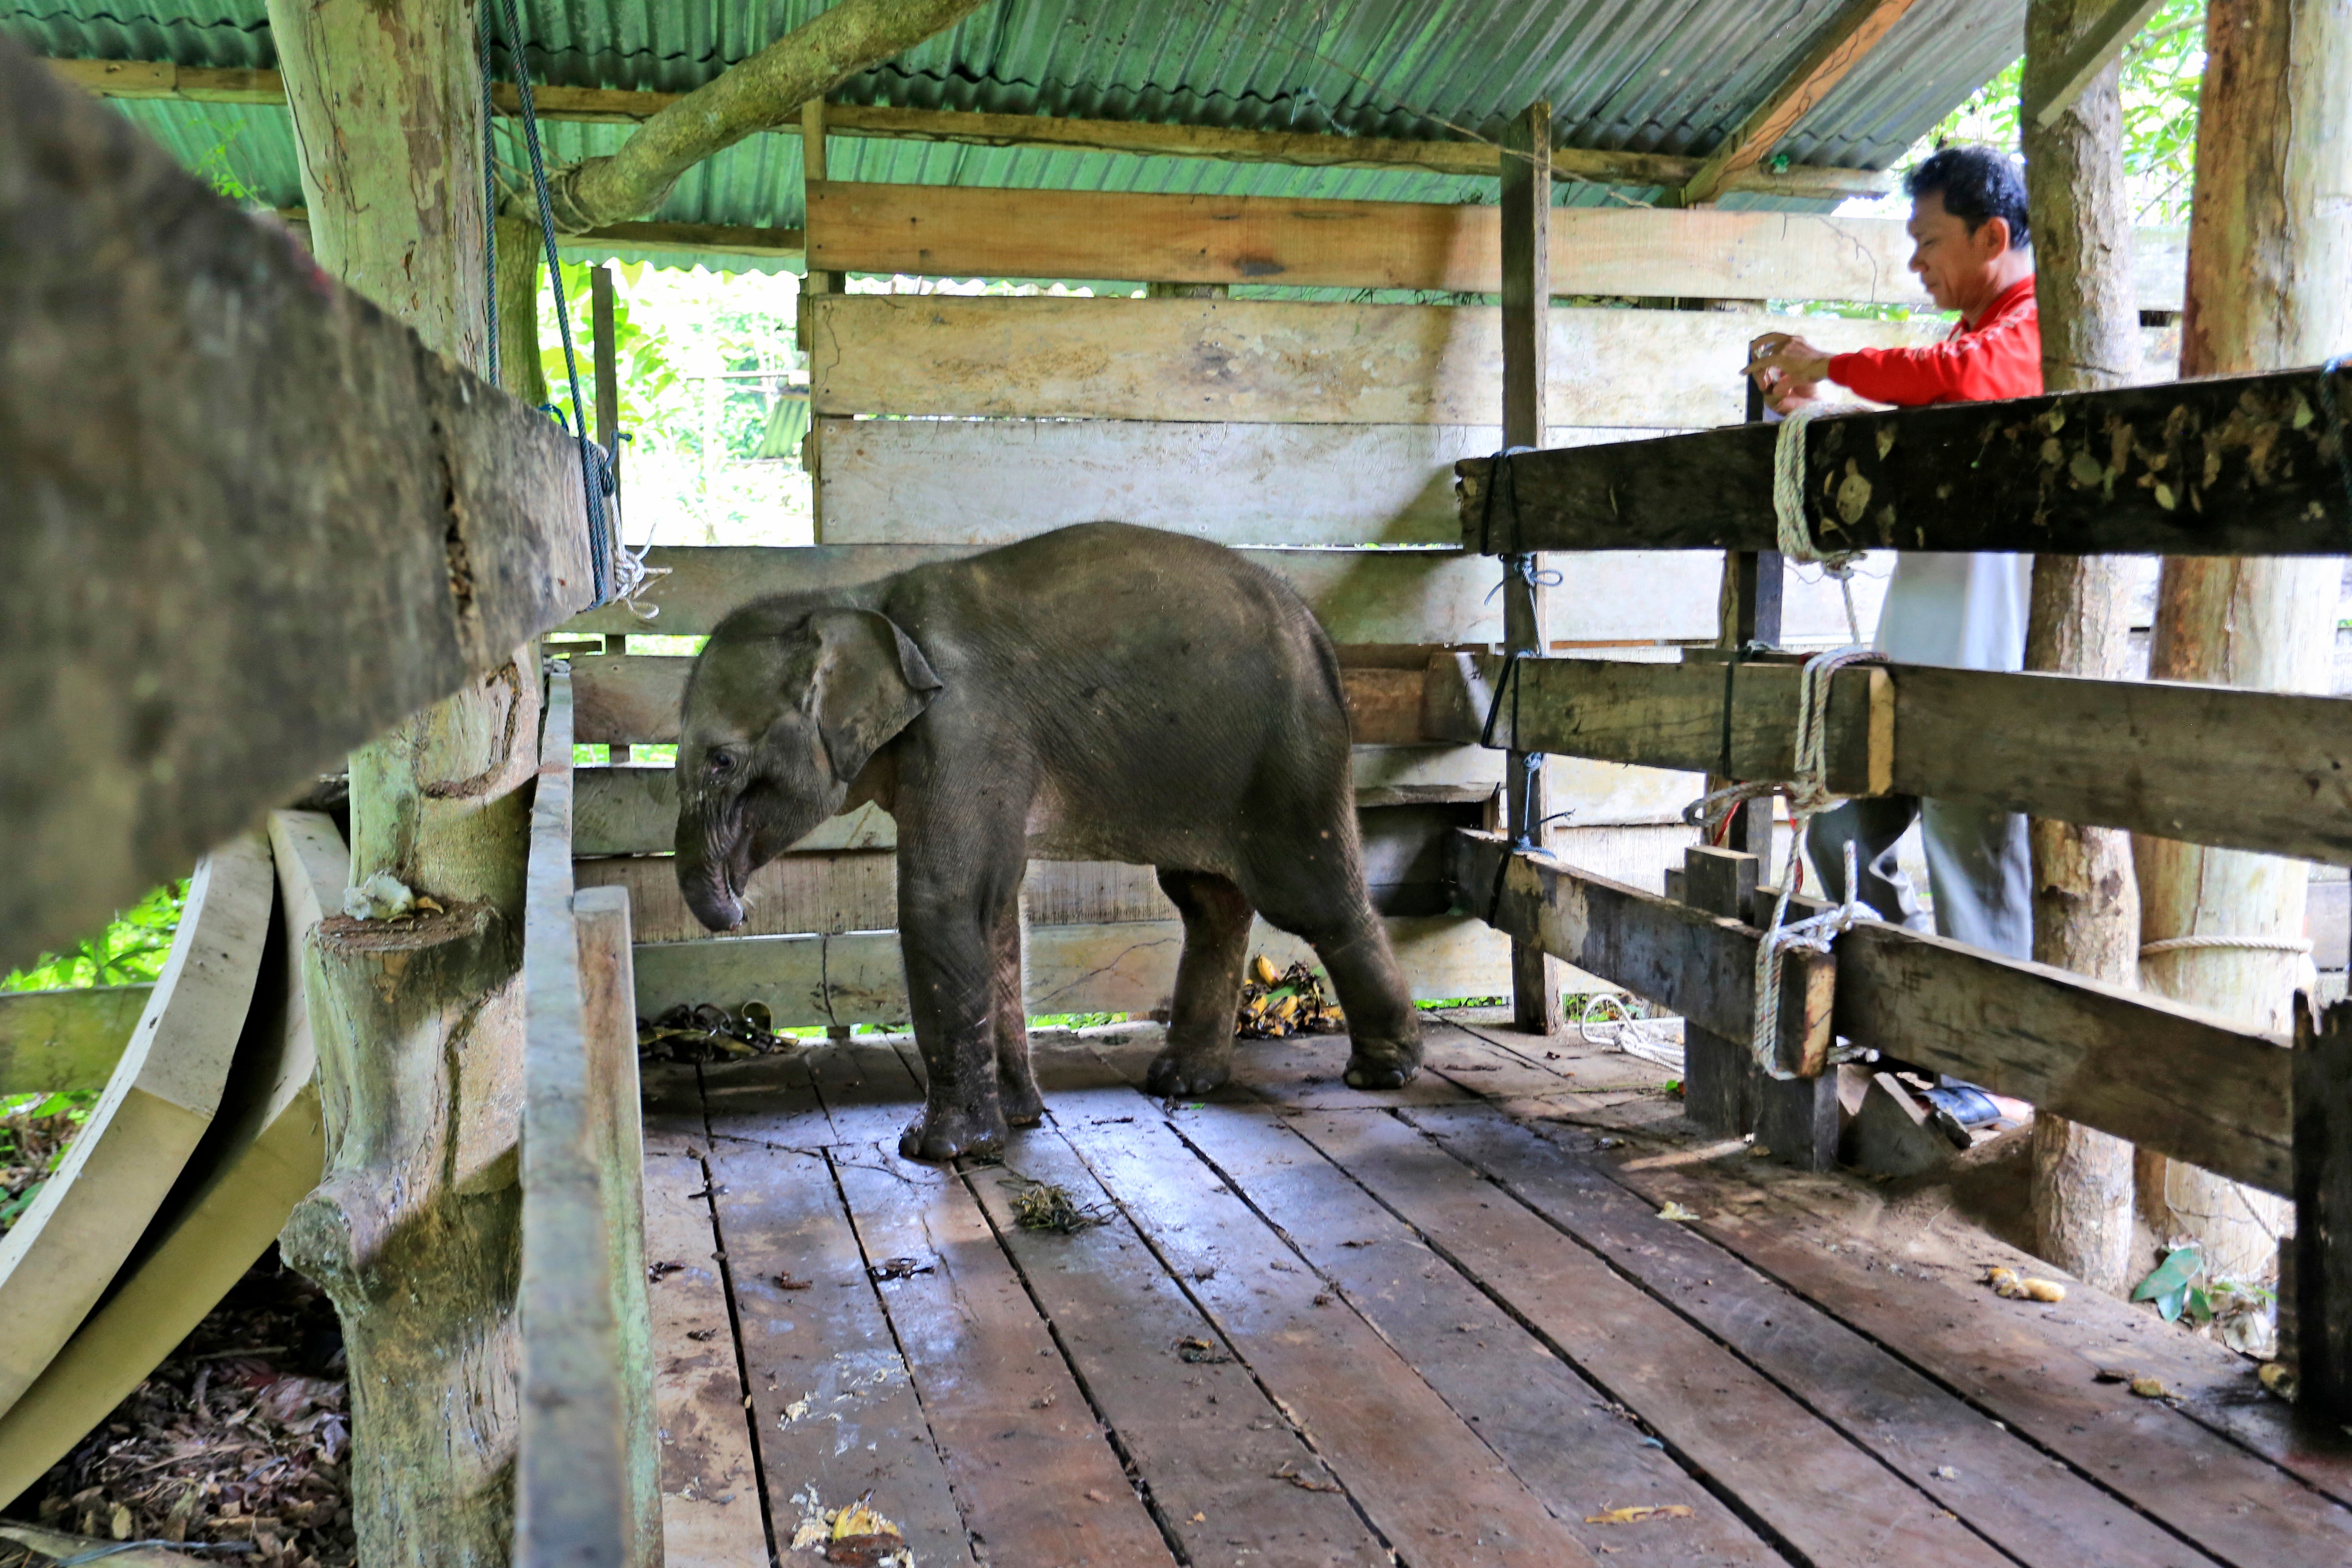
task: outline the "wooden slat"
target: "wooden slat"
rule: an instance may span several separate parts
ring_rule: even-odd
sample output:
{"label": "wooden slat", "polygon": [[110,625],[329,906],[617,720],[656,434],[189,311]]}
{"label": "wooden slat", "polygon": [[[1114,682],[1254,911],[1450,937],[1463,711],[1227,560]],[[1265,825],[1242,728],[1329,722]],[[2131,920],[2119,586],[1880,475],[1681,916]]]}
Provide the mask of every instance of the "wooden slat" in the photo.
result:
{"label": "wooden slat", "polygon": [[[2288,1056],[2280,1038],[2188,1006],[1889,925],[1866,921],[1837,940],[1834,1031],[1905,1061],[1948,1073],[2273,1193],[2289,1192]],[[1528,854],[1510,855],[1495,918],[1501,928],[1538,934],[1549,952],[1727,1037],[1746,1038],[1756,931]],[[1507,851],[1499,837],[1468,832],[1457,836],[1457,879],[1466,892],[1484,898]]]}
{"label": "wooden slat", "polygon": [[1372,1522],[1391,1542],[1441,1543],[1435,1558],[1502,1564],[1584,1564],[1598,1561],[1392,1346],[1348,1304],[1329,1295],[1322,1279],[1156,1117],[1144,1115],[1129,1125],[1101,1125],[1061,1116],[1056,1124],[1170,1266],[1193,1279],[1192,1295],[1218,1324],[1226,1345],[1314,1436],[1320,1457]]}
{"label": "wooden slat", "polygon": [[660,1478],[665,1562],[672,1568],[734,1568],[768,1560],[767,1534],[747,1423],[745,1393],[729,1326],[730,1315],[707,1191],[710,1178],[700,1158],[680,1152],[656,1152],[646,1163],[646,1244],[650,1262],[670,1266],[648,1288],[661,1468]]}
{"label": "wooden slat", "polygon": [[2338,1003],[2314,1018],[2309,1005],[2297,999],[2293,1084],[2294,1168],[2296,1231],[2283,1246],[2294,1251],[2294,1300],[2281,1302],[2282,1312],[2293,1310],[2297,1342],[2298,1403],[2307,1408],[2315,1425],[2344,1426],[2352,1415],[2352,1004]]}
{"label": "wooden slat", "polygon": [[[1296,1121],[1223,1106],[1184,1117],[1180,1131],[1262,1212],[1284,1227],[1312,1266],[1391,1343],[1410,1347],[1415,1369],[1486,1440],[1573,1534],[1613,1565],[1779,1564],[1783,1559],[1639,1426],[1610,1411],[1612,1401],[1631,1402],[1631,1391],[1563,1361],[1411,1228],[1296,1131],[1339,1118],[1365,1120],[1367,1111],[1320,1111]],[[1585,1522],[1611,1508],[1645,1506],[1689,1508],[1690,1517],[1643,1531]],[[1059,1121],[1071,1116],[1050,1089]],[[1244,1058],[1253,1074],[1260,1065],[1254,1051]]]}
{"label": "wooden slat", "polygon": [[[814,414],[1500,426],[1502,349],[1499,313],[1494,307],[1303,303],[1243,300],[937,297],[855,294],[813,301],[812,406]],[[1686,428],[1727,424],[1741,417],[1747,343],[1780,319],[1758,312],[1551,309],[1548,320],[1553,369],[1548,420],[1552,426]],[[1865,321],[1809,317],[1806,330],[1825,347],[1914,346],[1935,342],[1943,332],[1935,321]]]}
{"label": "wooden slat", "polygon": [[[1455,174],[1492,174],[1492,144],[1475,140],[1416,141],[1180,124],[828,104],[828,134],[997,146],[1072,149],[1319,167],[1403,169]],[[61,78],[100,96],[173,99],[201,102],[283,103],[283,83],[275,70],[184,67],[163,63],[76,59],[47,62]],[[669,92],[541,85],[534,89],[534,110],[542,120],[589,123],[639,124],[683,96]],[[1563,149],[1554,154],[1560,177],[1644,186],[1678,185],[1697,168],[1697,159],[1656,153]],[[1780,172],[1746,171],[1733,187],[1814,201],[1885,195],[1890,176],[1873,170],[1796,166]],[[501,114],[519,113],[519,95],[513,84],[493,83],[493,100]],[[767,127],[772,133],[793,134],[800,128],[789,122]]]}
{"label": "wooden slat", "polygon": [[152,984],[0,994],[0,1094],[68,1091],[97,1092],[104,1088],[147,1005],[152,987]]}
{"label": "wooden slat", "polygon": [[1679,192],[1679,201],[1685,206],[1714,200],[1726,187],[1730,176],[1758,165],[1790,131],[1839,85],[1848,73],[1910,9],[1914,0],[1849,0],[1807,43],[1800,55],[1757,106],[1748,112]]}
{"label": "wooden slat", "polygon": [[[1406,1117],[1454,1154],[1727,1345],[1934,1500],[2021,1563],[2076,1564],[2086,1568],[2204,1568],[2204,1556],[2033,1447],[2011,1436],[1899,1359],[1783,1289],[1562,1149],[1485,1107],[1473,1109],[1414,1108]],[[1356,1118],[1339,1129],[1358,1142],[1397,1148],[1399,1138]],[[1775,1496],[1779,1489],[1735,1484],[1741,1496]],[[1308,1122],[1304,1131],[1328,1148],[1320,1122]]]}
{"label": "wooden slat", "polygon": [[[2171,1359],[2157,1343],[2173,1331],[2116,1303],[2103,1307],[2079,1284],[2062,1307],[2036,1309],[1994,1298],[1982,1284],[1980,1259],[1990,1256],[2048,1275],[2048,1267],[1990,1242],[1927,1263],[1890,1255],[1850,1228],[1832,1228],[1779,1204],[1725,1202],[1727,1184],[1697,1169],[1628,1161],[1615,1167],[1625,1183],[1654,1204],[1676,1200],[1698,1215],[1698,1229],[1775,1281],[1914,1364],[1981,1411],[2226,1563],[2300,1568],[2342,1563],[2352,1550],[2352,1512],[2260,1458],[2221,1439],[2159,1400],[2135,1397],[2125,1384],[2097,1381],[2101,1365],[2154,1366]],[[2069,1318],[2099,1321],[2099,1331],[2069,1328]]]}
{"label": "wooden slat", "polygon": [[254,222],[130,124],[6,42],[0,54],[0,359],[12,366],[0,400],[0,579],[11,639],[10,749],[0,762],[0,851],[10,869],[0,895],[0,964],[63,948],[334,766],[358,743],[511,658],[519,645],[583,605],[590,594],[578,452],[550,422],[427,349],[408,329],[325,278],[283,235]]}
{"label": "wooden slat", "polygon": [[[1498,428],[1419,425],[1344,426],[1108,420],[972,421],[823,419],[819,426],[822,540],[834,544],[1002,544],[1068,524],[1110,519],[1192,534],[1232,545],[1458,544],[1460,529],[1452,492],[1453,463],[1465,456],[1491,454],[1502,446]],[[1562,447],[1621,438],[1628,432],[1560,428],[1543,444]],[[1652,569],[1675,573],[1672,558],[1656,558]]]}
{"label": "wooden slat", "polygon": [[[2339,554],[2352,522],[2316,370],[2300,370],[1822,418],[1806,428],[1804,491],[1812,536],[1825,548],[2193,555]],[[1457,464],[1464,537],[1469,548],[1566,550],[1615,547],[1761,550],[1778,545],[1770,484],[1777,428],[1759,425],[1616,445],[1538,452],[1512,459],[1509,485],[1487,506],[1488,459]],[[2338,370],[2332,391],[2339,406],[2352,403],[2352,367]]]}
{"label": "wooden slat", "polygon": [[[737,1142],[748,1124],[714,1100],[711,1184],[729,1263],[745,1364],[753,1370],[750,1407],[770,1485],[781,1547],[810,1510],[801,1500],[812,1488],[824,1509],[841,1508],[871,1492],[872,1505],[901,1530],[919,1563],[971,1563],[973,1554],[939,1450],[878,1300],[825,1157]],[[771,1073],[764,1105],[771,1113],[823,1112],[806,1082],[785,1093]],[[705,1323],[727,1343],[724,1317]]]}
{"label": "wooden slat", "polygon": [[[1175,1560],[1092,1413],[1083,1393],[970,1193],[953,1172],[900,1160],[890,1139],[835,1165],[867,1263],[905,1257],[920,1271],[877,1287],[942,1456],[966,1528],[985,1542],[992,1563],[1170,1564]],[[909,1106],[918,1100],[910,1079],[901,1091]]]}
{"label": "wooden slat", "polygon": [[[516,1465],[515,1562],[529,1568],[573,1563],[622,1565],[659,1560],[656,1522],[638,1517],[635,1423],[652,1415],[627,1375],[635,1363],[624,1341],[625,1287],[642,1290],[643,1258],[629,1232],[643,1223],[610,1188],[636,1182],[635,1169],[620,1167],[614,1121],[626,1113],[634,1149],[636,1111],[634,1036],[625,1011],[601,1006],[592,1036],[571,858],[572,704],[570,679],[560,665],[549,679],[539,773],[532,802],[523,940],[525,1030],[521,1152],[520,1427]],[[600,975],[604,991],[626,980],[625,901],[616,962],[621,973]]]}
{"label": "wooden slat", "polygon": [[[895,931],[866,931],[835,936],[759,936],[640,945],[635,952],[638,1011],[648,1017],[679,1004],[713,1003],[731,1009],[751,999],[769,1005],[780,1026],[863,1023],[904,1025],[908,1017],[898,941]],[[1182,932],[1173,921],[1034,928],[1027,947],[1028,1009],[1032,1015],[1104,1012],[1141,1015],[1169,1005]],[[1498,994],[1507,988],[1506,941],[1476,921],[1450,917],[1392,917],[1387,921],[1398,958],[1418,997],[1432,999]],[[1260,923],[1252,929],[1251,952],[1266,953],[1277,966],[1318,962],[1306,944]]]}
{"label": "wooden slat", "polygon": [[629,222],[558,236],[559,249],[563,252],[595,255],[615,250],[673,250],[716,256],[740,256],[782,261],[800,259],[805,252],[805,231],[793,228],[688,223]]}
{"label": "wooden slat", "polygon": [[[2352,700],[2200,686],[1899,665],[1843,670],[1832,677],[1829,785],[1843,794],[1896,792],[2336,864],[2352,860]],[[1496,717],[1497,746],[1519,733],[1532,748],[1658,767],[1725,770],[1721,752],[1729,735],[1728,777],[1760,780],[1791,779],[1799,680],[1795,664],[1637,664],[1549,658],[1523,662]],[[1422,723],[1431,737],[1477,740],[1502,661],[1464,653],[1433,661]]]}
{"label": "wooden slat", "polygon": [[256,993],[273,902],[272,858],[266,841],[250,833],[233,839],[198,864],[166,964],[104,1092],[35,1199],[0,1240],[0,1414],[17,1401],[85,1320],[139,1242],[213,1123]]}

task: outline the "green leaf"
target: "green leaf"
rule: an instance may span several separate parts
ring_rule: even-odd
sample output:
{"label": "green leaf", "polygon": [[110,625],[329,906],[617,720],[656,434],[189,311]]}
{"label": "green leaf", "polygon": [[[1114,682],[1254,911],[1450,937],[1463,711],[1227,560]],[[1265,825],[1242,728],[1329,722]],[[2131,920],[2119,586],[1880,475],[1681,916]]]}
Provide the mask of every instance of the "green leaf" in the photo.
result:
{"label": "green leaf", "polygon": [[2186,1286],[2156,1297],[2156,1306],[2162,1319],[2168,1323],[2177,1321],[2181,1315],[2185,1305],[2188,1292]]}
{"label": "green leaf", "polygon": [[[2202,1272],[2203,1261],[2200,1249],[2192,1246],[2177,1248],[2135,1289],[2131,1299],[2136,1301],[2157,1300],[2183,1289]],[[2179,1314],[2177,1310],[2166,1315],[2168,1321]]]}
{"label": "green leaf", "polygon": [[63,1092],[57,1092],[49,1095],[35,1109],[29,1113],[31,1118],[37,1120],[57,1115],[70,1110],[73,1104],[72,1097]]}
{"label": "green leaf", "polygon": [[46,1182],[37,1182],[30,1184],[15,1198],[0,1207],[0,1227],[11,1225],[30,1207],[45,1185]]}
{"label": "green leaf", "polygon": [[2210,1322],[2215,1315],[2208,1292],[2201,1287],[2190,1287],[2187,1293],[2186,1309],[2189,1315],[2195,1322],[2201,1324]]}

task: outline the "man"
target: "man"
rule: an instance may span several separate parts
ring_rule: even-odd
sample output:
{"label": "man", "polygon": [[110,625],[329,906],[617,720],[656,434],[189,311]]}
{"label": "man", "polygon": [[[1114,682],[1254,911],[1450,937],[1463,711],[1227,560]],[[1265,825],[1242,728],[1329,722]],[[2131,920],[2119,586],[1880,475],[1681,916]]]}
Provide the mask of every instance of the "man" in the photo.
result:
{"label": "man", "polygon": [[[1983,147],[1945,147],[1917,166],[1906,178],[1914,251],[1910,262],[1937,308],[1961,313],[1949,337],[1935,347],[1828,353],[1791,333],[1766,333],[1752,343],[1750,371],[1770,405],[1783,415],[1815,398],[1822,382],[1833,382],[1864,399],[1904,406],[2029,396],[2043,391],[2023,175],[2007,157]],[[1856,844],[1861,899],[1887,918],[1918,929],[1926,924],[1909,882],[1894,863],[1894,845],[1915,819],[1921,821],[1937,930],[1958,941],[2023,959],[2032,956],[2031,866],[2024,816],[1911,796],[1853,801],[1813,820],[1811,854],[1831,897],[1843,897],[1843,845]],[[2031,581],[2030,555],[1899,552],[1881,616],[1875,646],[1899,662],[2013,671],[2021,668]]]}

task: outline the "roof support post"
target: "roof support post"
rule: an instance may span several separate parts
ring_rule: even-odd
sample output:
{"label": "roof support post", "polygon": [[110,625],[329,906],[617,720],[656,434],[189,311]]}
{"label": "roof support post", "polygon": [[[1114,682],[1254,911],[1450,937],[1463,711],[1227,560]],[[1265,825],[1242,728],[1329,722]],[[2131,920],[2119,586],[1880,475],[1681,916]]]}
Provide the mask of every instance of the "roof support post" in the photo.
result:
{"label": "roof support post", "polygon": [[[1504,134],[1501,153],[1501,301],[1504,368],[1503,440],[1505,447],[1541,447],[1546,439],[1550,263],[1549,251],[1551,118],[1549,103],[1538,100],[1514,120]],[[1513,942],[1514,1025],[1521,1030],[1548,1036],[1561,1028],[1561,991],[1558,965],[1532,943]],[[1507,556],[1504,603],[1507,647],[1513,652],[1539,656],[1547,649],[1545,590],[1538,581],[1539,555]],[[1542,754],[1511,752],[1506,764],[1507,826],[1513,842],[1542,842],[1547,805]]]}

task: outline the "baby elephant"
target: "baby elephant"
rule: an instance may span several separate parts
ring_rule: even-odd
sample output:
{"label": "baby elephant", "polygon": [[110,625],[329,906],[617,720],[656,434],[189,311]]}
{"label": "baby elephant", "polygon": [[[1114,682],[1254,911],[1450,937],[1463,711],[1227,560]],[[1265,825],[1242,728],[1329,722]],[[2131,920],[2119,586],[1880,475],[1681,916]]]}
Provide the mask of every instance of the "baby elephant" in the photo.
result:
{"label": "baby elephant", "polygon": [[1118,523],[1089,523],[854,587],[768,596],[727,616],[698,659],[687,690],[677,764],[677,870],[686,900],[711,930],[740,927],[749,877],[829,816],[871,799],[897,819],[899,919],[909,1007],[928,1079],[925,1112],[900,1140],[907,1157],[938,1160],[1001,1149],[1009,1126],[1036,1123],[1044,1109],[1027,1053],[1018,897],[1029,858],[1087,859],[1151,865],[1185,929],[1166,1045],[1149,1070],[1155,1092],[1197,1094],[1226,1081],[1253,911],[1311,943],[1327,969],[1353,1034],[1347,1081],[1362,1089],[1402,1086],[1420,1066],[1419,1018],[1362,878],[1349,767],[1349,731],[1334,647],[1306,605],[1279,580],[1222,545]]}

